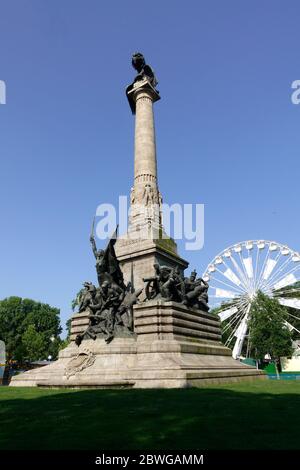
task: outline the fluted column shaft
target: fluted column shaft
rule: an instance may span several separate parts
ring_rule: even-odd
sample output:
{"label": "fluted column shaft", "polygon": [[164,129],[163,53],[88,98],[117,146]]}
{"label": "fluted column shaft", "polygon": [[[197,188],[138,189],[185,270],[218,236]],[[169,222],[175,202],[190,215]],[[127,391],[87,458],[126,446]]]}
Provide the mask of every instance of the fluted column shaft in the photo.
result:
{"label": "fluted column shaft", "polygon": [[142,89],[135,92],[136,108],[135,131],[135,156],[134,169],[135,185],[139,185],[139,183],[154,183],[155,187],[157,184],[157,172],[156,149],[155,132],[153,108],[153,94],[151,90]]}
{"label": "fluted column shaft", "polygon": [[148,234],[149,230],[159,230],[161,223],[161,207],[162,199],[158,189],[157,178],[156,144],[153,105],[159,98],[157,91],[149,87],[148,83],[143,83],[137,82],[134,86],[132,92],[132,99],[134,103],[135,115],[135,141],[134,164],[134,184],[131,193],[130,231],[147,229],[146,237],[156,237],[156,234]]}

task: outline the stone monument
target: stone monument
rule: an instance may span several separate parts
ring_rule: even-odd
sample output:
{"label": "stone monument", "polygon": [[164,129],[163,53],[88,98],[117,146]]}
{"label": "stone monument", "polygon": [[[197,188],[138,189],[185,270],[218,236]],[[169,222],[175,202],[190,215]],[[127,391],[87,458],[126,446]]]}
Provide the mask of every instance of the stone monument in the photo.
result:
{"label": "stone monument", "polygon": [[227,382],[265,378],[263,373],[232,358],[231,351],[221,343],[220,321],[217,316],[209,312],[207,291],[209,285],[193,271],[189,277],[184,277],[184,270],[189,264],[178,255],[176,243],[164,233],[161,208],[162,197],[158,187],[156,149],[153,104],[160,99],[155,74],[140,52],[132,56],[132,65],[138,72],[132,84],[127,87],[126,94],[135,122],[134,182],[130,196],[131,207],[128,233],[118,238],[115,232],[104,250],[98,250],[93,231],[89,239],[96,262],[98,286],[86,281],[82,289],[77,313],[72,316],[70,344],[59,355],[59,359],[51,365],[23,373],[12,379],[11,386],[128,388],[164,388],[198,386],[209,383]]}

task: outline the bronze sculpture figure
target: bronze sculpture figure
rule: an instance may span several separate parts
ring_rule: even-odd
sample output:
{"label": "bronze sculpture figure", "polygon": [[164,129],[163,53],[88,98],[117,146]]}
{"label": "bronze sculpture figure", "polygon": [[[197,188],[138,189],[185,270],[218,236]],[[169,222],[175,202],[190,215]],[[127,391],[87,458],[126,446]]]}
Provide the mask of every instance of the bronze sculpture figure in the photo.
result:
{"label": "bronze sculpture figure", "polygon": [[146,284],[145,292],[146,294],[146,300],[161,299],[168,301],[178,302],[190,307],[205,311],[209,311],[208,302],[208,295],[207,293],[209,286],[202,278],[197,278],[196,270],[192,272],[189,278],[184,278],[178,267],[172,268],[165,266],[161,266],[157,263],[154,264],[155,274],[153,277],[143,279]]}
{"label": "bronze sculpture figure", "polygon": [[159,92],[156,88],[158,82],[151,66],[146,63],[144,56],[139,52],[137,52],[132,55],[132,64],[133,68],[138,72],[133,82],[126,88],[126,93],[131,109],[132,113],[135,114],[135,100],[133,100],[130,93],[134,88],[137,82],[144,82],[143,85],[144,86],[152,89],[157,96],[159,96]]}
{"label": "bronze sculpture figure", "polygon": [[97,250],[97,248],[92,228],[90,239],[92,250],[96,260],[96,268],[99,286],[96,288],[91,282],[84,282],[84,289],[81,295],[79,307],[79,312],[88,311],[89,324],[86,330],[81,334],[76,336],[75,343],[79,346],[84,339],[95,339],[99,337],[103,337],[107,343],[111,342],[115,336],[128,336],[133,335],[133,324],[132,307],[137,302],[142,290],[135,291],[132,282],[125,286],[122,272],[114,250],[114,246],[117,234],[117,229],[111,238],[105,250]]}

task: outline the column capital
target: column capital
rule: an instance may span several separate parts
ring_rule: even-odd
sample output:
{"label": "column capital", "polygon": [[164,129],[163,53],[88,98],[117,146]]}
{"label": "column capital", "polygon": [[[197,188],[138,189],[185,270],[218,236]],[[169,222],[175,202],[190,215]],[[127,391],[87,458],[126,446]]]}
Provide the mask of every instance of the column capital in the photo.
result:
{"label": "column capital", "polygon": [[153,103],[161,99],[161,98],[158,92],[150,83],[147,79],[143,79],[135,82],[127,87],[126,93],[132,113],[135,114],[136,110],[136,103],[137,99],[144,97],[150,98]]}

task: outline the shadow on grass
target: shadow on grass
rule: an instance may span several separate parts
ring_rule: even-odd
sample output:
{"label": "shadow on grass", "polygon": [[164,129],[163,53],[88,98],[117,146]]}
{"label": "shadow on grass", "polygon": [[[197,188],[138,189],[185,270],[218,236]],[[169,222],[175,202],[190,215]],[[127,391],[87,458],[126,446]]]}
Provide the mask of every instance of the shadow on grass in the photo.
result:
{"label": "shadow on grass", "polygon": [[49,390],[0,387],[0,449],[87,449],[91,450],[114,449],[123,450],[166,449],[170,450],[207,449],[299,449],[300,399],[300,384],[259,382],[255,384],[249,383],[198,389],[158,390]]}

